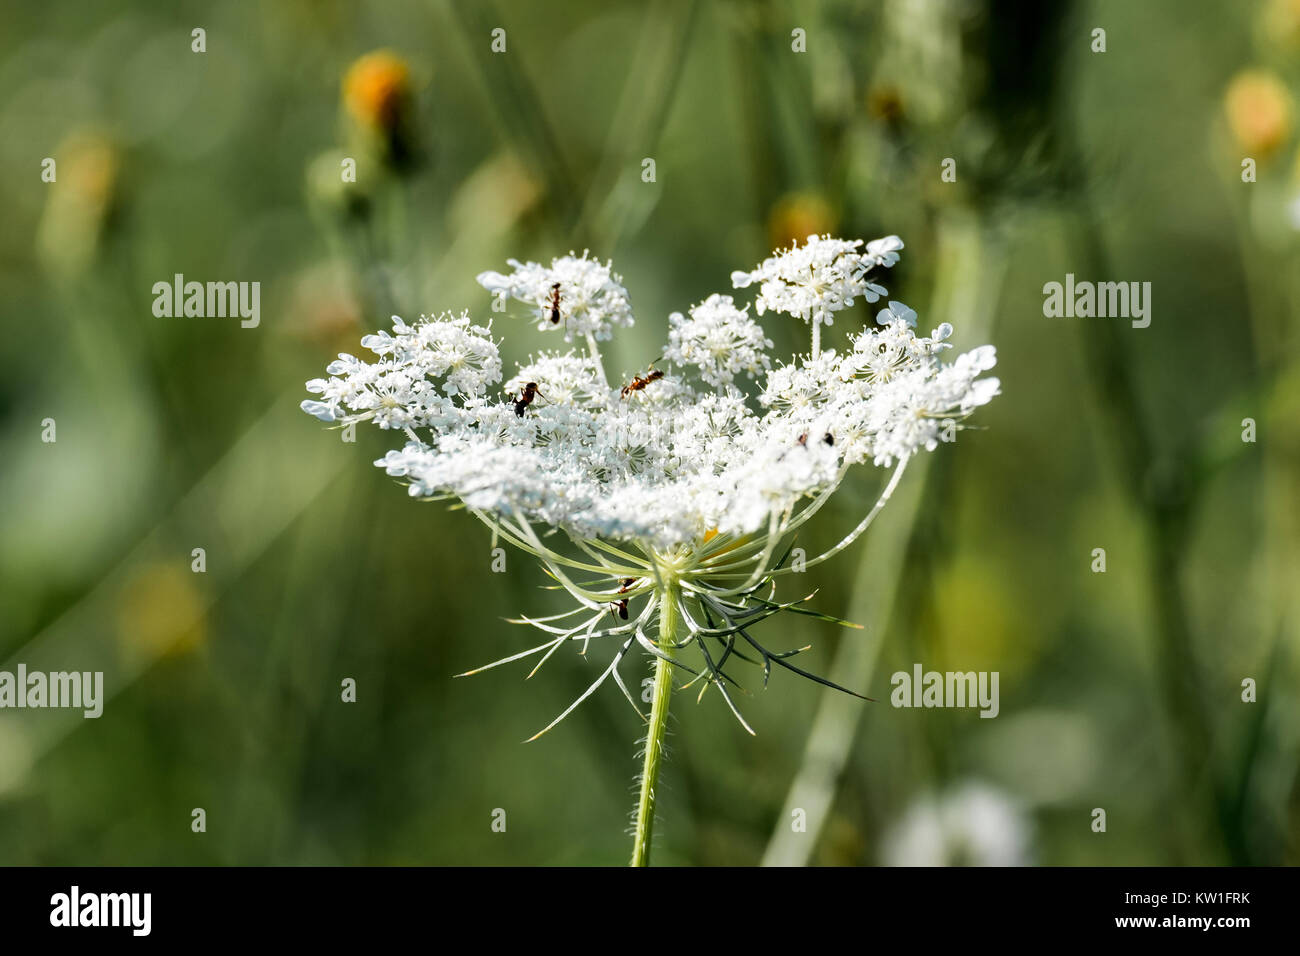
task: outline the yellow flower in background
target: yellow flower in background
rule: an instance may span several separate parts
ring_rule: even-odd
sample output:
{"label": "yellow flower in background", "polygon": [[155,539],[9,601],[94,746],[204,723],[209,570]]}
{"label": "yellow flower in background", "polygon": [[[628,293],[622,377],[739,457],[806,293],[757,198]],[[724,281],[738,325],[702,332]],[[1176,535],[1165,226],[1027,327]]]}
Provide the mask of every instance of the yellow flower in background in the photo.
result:
{"label": "yellow flower in background", "polygon": [[822,235],[835,232],[838,224],[836,217],[830,205],[821,195],[814,192],[795,192],[783,196],[773,207],[768,218],[769,245],[774,249],[783,249],[802,242],[810,235]]}
{"label": "yellow flower in background", "polygon": [[1225,111],[1230,128],[1237,143],[1247,154],[1257,159],[1267,158],[1289,139],[1291,133],[1293,108],[1291,95],[1279,78],[1269,71],[1252,69],[1240,73],[1231,81],[1225,95]]}
{"label": "yellow flower in background", "polygon": [[414,91],[410,69],[406,60],[390,50],[382,49],[367,54],[354,61],[345,74],[342,83],[342,100],[344,109],[362,146],[373,153],[381,163],[398,172],[407,172],[415,165],[416,153],[413,133]]}
{"label": "yellow flower in background", "polygon": [[400,123],[411,102],[410,70],[405,60],[388,50],[379,50],[363,56],[354,62],[345,75],[343,82],[343,100],[348,111],[361,125],[390,131]]}

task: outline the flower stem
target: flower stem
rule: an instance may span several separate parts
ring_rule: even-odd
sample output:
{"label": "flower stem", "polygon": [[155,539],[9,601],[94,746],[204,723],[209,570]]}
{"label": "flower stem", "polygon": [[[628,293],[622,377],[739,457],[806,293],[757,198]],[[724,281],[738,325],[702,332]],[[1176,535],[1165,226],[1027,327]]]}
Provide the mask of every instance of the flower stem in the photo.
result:
{"label": "flower stem", "polygon": [[811,358],[815,360],[818,356],[820,351],[820,322],[814,317],[812,325]]}
{"label": "flower stem", "polygon": [[631,866],[648,867],[656,806],[658,776],[663,756],[672,687],[672,665],[667,658],[672,658],[677,628],[676,595],[674,589],[668,589],[662,594],[658,639],[659,650],[664,656],[655,658],[652,708],[645,742],[644,759],[636,817],[634,843]]}
{"label": "flower stem", "polygon": [[589,354],[595,364],[600,377],[601,381],[607,383],[604,367],[597,343],[594,336],[591,332],[586,332],[586,342]]}

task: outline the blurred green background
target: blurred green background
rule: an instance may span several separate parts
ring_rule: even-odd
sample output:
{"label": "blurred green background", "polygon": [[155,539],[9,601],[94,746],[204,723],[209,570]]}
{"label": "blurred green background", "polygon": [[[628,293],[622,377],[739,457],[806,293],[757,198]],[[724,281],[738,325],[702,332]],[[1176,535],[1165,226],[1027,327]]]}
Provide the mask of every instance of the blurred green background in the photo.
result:
{"label": "blurred green background", "polygon": [[[911,470],[878,525],[848,553],[810,573],[819,609],[863,623],[862,632],[786,615],[764,626],[769,646],[814,645],[805,665],[876,697],[864,705],[779,672],[741,704],[759,736],[748,738],[715,695],[676,698],[655,862],[702,864],[1022,861],[1049,864],[1295,863],[1300,860],[1300,603],[1299,180],[1294,100],[1300,90],[1300,2],[725,2],[50,4],[19,0],[0,10],[0,362],[0,668],[104,670],[110,697],[98,721],[59,711],[0,711],[0,864],[606,864],[626,861],[639,721],[612,687],[539,742],[521,745],[584,688],[604,662],[561,654],[527,684],[523,664],[456,681],[450,676],[532,645],[533,635],[501,618],[557,607],[539,571],[517,552],[493,575],[487,535],[470,516],[416,503],[370,462],[396,443],[370,429],[349,444],[297,410],[305,381],[389,317],[464,308],[491,317],[477,272],[587,248],[622,272],[639,320],[606,354],[612,372],[642,369],[665,338],[667,314],[729,287],[729,273],[812,231],[868,238],[897,232],[908,244],[889,291],[919,311],[923,331],[951,320],[959,349],[995,343],[1004,392],[958,441]],[[891,708],[889,674],[912,666],[1000,672],[1001,714]],[[1065,277],[1153,283],[1153,323],[1043,317],[1042,286]],[[261,282],[261,321],[155,318],[151,286],[173,277]],[[808,548],[833,542],[874,497],[880,474],[857,475],[812,526]],[[519,319],[497,317],[511,362],[552,343]],[[805,346],[803,326],[766,320],[781,355]],[[357,183],[339,181],[343,156],[357,159]],[[340,702],[340,681],[357,680],[357,703]],[[207,833],[190,832],[193,807],[206,809]],[[57,160],[57,182],[41,181],[43,158]],[[1242,702],[1242,679],[1258,682],[1258,701]],[[1242,158],[1256,160],[1257,182],[1242,182]]]}

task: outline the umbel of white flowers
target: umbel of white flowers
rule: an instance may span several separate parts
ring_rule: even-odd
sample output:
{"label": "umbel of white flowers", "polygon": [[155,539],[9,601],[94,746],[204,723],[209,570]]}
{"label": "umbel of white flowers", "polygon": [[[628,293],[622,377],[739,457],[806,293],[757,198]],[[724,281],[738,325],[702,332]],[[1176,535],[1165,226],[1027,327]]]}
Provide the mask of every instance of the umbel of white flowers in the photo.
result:
{"label": "umbel of white flowers", "polygon": [[[812,236],[731,279],[738,290],[757,286],[754,314],[788,314],[812,326],[809,353],[773,363],[770,342],[748,306],[720,293],[669,319],[667,342],[654,368],[611,382],[597,345],[634,321],[627,291],[608,263],[570,254],[546,266],[510,260],[511,273],[484,272],[477,279],[489,292],[524,302],[539,332],[562,338],[568,348],[538,353],[506,381],[490,325],[475,325],[468,314],[446,313],[411,324],[394,315],[391,329],[361,339],[376,361],[343,354],[306,387],[315,396],[301,407],[323,421],[342,424],[367,421],[406,439],[375,464],[406,483],[412,496],[458,502],[489,526],[494,536],[532,554],[577,603],[570,613],[526,621],[548,634],[546,642],[491,666],[540,654],[542,663],[568,641],[612,643],[609,668],[546,731],[610,677],[641,713],[618,668],[633,645],[719,691],[743,725],[727,687],[736,659],[761,665],[765,683],[773,664],[810,676],[786,659],[798,651],[770,652],[752,638],[752,625],[782,609],[808,613],[799,600],[780,604],[775,594],[795,532],[824,505],[855,465],[891,468],[882,495],[835,547],[802,563],[810,568],[851,544],[885,505],[910,457],[954,439],[964,419],[999,393],[998,379],[980,376],[995,365],[994,347],[984,345],[944,363],[952,328],[946,322],[923,337],[916,332],[916,312],[894,300],[878,312],[874,325],[852,328],[841,347],[822,349],[822,328],[861,298],[871,304],[888,294],[878,279],[897,262],[903,244],[895,235],[869,242]],[[699,650],[689,665],[681,651]]]}

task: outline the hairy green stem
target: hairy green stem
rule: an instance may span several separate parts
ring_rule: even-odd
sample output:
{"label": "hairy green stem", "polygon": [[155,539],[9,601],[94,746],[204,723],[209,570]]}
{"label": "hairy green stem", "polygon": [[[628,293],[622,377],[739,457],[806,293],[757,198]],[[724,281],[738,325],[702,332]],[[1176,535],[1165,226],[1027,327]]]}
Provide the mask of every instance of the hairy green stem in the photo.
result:
{"label": "hairy green stem", "polygon": [[645,743],[644,758],[637,809],[634,843],[631,865],[641,867],[649,865],[650,854],[656,805],[658,776],[663,757],[672,688],[672,665],[668,659],[673,655],[678,625],[675,588],[668,588],[661,599],[658,640],[659,650],[664,656],[655,658],[652,708]]}

